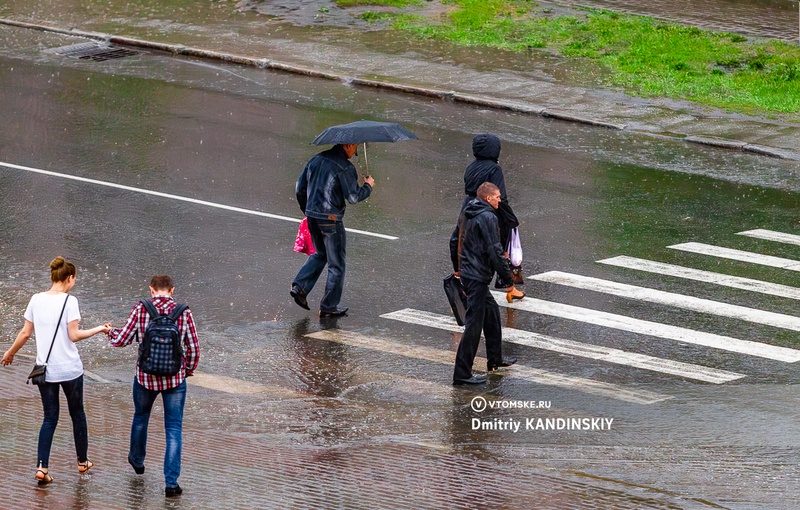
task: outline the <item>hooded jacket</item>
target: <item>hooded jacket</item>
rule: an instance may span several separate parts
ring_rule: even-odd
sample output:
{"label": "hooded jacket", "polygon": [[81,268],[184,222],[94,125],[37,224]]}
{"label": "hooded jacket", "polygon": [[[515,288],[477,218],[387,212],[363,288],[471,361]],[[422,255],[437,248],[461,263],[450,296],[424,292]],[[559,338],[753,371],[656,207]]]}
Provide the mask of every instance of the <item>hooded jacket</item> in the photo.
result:
{"label": "hooded jacket", "polygon": [[487,182],[495,184],[499,189],[503,200],[507,200],[506,190],[503,171],[498,162],[501,149],[501,142],[497,136],[490,134],[479,134],[474,137],[472,145],[475,160],[467,166],[464,177],[466,198],[465,203],[471,199],[476,197],[477,189],[482,183]]}
{"label": "hooded jacket", "polygon": [[307,217],[323,220],[341,221],[344,215],[347,202],[354,204],[364,200],[370,196],[372,188],[368,183],[358,186],[358,175],[356,169],[349,160],[343,147],[338,145],[319,153],[311,158],[304,168],[296,184],[296,196],[301,209]]}
{"label": "hooded jacket", "polygon": [[482,199],[477,198],[470,201],[464,209],[459,220],[461,239],[460,258],[458,252],[458,240],[450,243],[451,256],[461,277],[479,281],[489,285],[496,271],[505,281],[512,281],[510,270],[510,264],[505,257],[500,241],[498,220],[494,210],[490,204]]}

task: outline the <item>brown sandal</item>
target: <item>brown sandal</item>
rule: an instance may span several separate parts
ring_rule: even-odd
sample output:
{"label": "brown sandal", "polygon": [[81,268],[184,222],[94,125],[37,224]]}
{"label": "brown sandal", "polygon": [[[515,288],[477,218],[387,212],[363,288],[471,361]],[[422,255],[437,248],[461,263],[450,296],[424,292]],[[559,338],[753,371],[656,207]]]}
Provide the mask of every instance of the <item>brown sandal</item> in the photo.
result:
{"label": "brown sandal", "polygon": [[91,461],[87,460],[86,461],[78,463],[78,470],[80,474],[84,474],[90,469],[93,467],[93,463]]}
{"label": "brown sandal", "polygon": [[36,471],[35,477],[37,480],[39,486],[44,486],[53,482],[54,480],[52,476],[41,468]]}

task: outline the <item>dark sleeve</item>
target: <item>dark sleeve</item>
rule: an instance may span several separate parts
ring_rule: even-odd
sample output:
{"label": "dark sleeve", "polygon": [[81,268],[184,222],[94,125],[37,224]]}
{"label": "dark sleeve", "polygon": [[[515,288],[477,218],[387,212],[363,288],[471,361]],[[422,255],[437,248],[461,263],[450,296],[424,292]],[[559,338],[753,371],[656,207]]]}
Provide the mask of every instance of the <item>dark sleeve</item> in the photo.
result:
{"label": "dark sleeve", "polygon": [[340,183],[341,189],[346,201],[353,204],[360,202],[366,199],[370,196],[372,189],[370,185],[366,183],[360,187],[358,184],[358,176],[354,166],[350,163],[347,168],[337,174],[337,177]]}
{"label": "dark sleeve", "polygon": [[505,281],[512,281],[510,263],[505,256],[505,251],[500,242],[499,230],[499,226],[497,218],[494,214],[485,213],[481,215],[483,230],[482,228],[486,248],[489,254],[489,258],[495,272]]}
{"label": "dark sleeve", "polygon": [[459,222],[456,226],[450,237],[449,242],[450,255],[454,273],[459,271],[458,246],[458,240],[460,229],[460,217]]}
{"label": "dark sleeve", "polygon": [[309,163],[304,168],[296,184],[296,188],[295,190],[298,203],[302,212],[305,214],[307,199],[308,175]]}
{"label": "dark sleeve", "polygon": [[507,201],[507,196],[505,183],[503,170],[499,165],[495,165],[495,166],[489,181],[496,185],[499,188],[502,199]]}

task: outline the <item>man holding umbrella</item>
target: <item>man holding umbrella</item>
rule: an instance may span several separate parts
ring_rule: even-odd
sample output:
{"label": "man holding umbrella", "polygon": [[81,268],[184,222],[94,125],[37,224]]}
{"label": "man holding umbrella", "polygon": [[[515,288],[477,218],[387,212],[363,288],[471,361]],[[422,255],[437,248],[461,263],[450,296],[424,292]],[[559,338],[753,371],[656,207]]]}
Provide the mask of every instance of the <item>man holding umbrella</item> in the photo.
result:
{"label": "man holding umbrella", "polygon": [[375,184],[373,177],[365,176],[363,185],[359,186],[356,168],[349,160],[357,151],[358,143],[337,144],[309,159],[296,184],[296,196],[301,209],[308,219],[308,225],[315,251],[307,260],[293,281],[290,294],[298,305],[308,310],[307,294],[312,290],[327,263],[328,271],[325,293],[320,303],[319,317],[338,317],[346,315],[347,308],[339,308],[344,283],[346,260],[346,238],[343,218],[347,202],[355,204],[368,198]]}
{"label": "man holding umbrella", "polygon": [[338,317],[346,315],[347,308],[339,308],[344,282],[346,258],[345,229],[342,220],[347,202],[355,204],[368,198],[374,186],[374,179],[368,175],[363,178],[364,184],[359,187],[357,170],[349,160],[356,153],[358,144],[363,143],[366,158],[366,142],[392,142],[417,139],[415,135],[402,126],[396,123],[361,120],[352,123],[328,127],[311,142],[316,145],[335,144],[332,148],[316,155],[309,160],[296,184],[296,194],[299,205],[307,217],[315,253],[309,257],[293,281],[290,294],[298,305],[308,310],[307,295],[313,288],[325,265],[329,265],[325,293],[320,304],[320,317]]}

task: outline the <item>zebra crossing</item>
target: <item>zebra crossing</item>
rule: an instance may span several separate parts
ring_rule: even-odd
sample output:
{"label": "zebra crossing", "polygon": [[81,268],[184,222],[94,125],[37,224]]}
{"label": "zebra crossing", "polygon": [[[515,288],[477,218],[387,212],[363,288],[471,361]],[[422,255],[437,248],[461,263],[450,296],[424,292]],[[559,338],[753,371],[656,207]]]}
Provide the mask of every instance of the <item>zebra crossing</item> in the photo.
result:
{"label": "zebra crossing", "polygon": [[[550,351],[614,363],[718,384],[744,377],[745,375],[716,369],[624,351],[617,349],[589,344],[506,327],[503,331],[503,341]],[[459,326],[452,317],[411,309],[406,309],[385,314],[380,317],[457,332],[463,331],[463,327]]]}
{"label": "zebra crossing", "polygon": [[[785,363],[800,362],[800,350],[620,315],[528,296],[522,300],[507,304],[504,293],[493,292],[500,305],[517,310],[604,327],[668,341],[678,342]],[[549,271],[527,277],[533,280],[655,304],[702,314],[800,332],[800,317],[786,314],[621,283],[594,277],[557,271]],[[746,374],[561,338],[513,328],[504,327],[503,341],[580,358],[595,360],[639,370],[714,384],[722,384],[747,377]],[[619,256],[596,261],[600,264],[701,282],[794,300],[800,299],[800,288],[752,279],[626,256]],[[509,376],[639,404],[650,404],[672,398],[668,395],[518,365],[508,372]],[[451,365],[454,357],[452,350],[408,346],[384,338],[368,337],[358,333],[326,330],[309,336]],[[800,261],[725,247],[691,242],[666,247],[701,255],[747,262],[792,271],[800,270]],[[452,317],[409,308],[380,315],[386,319],[453,332],[464,331]],[[800,246],[800,236],[762,229],[736,233],[748,237]]]}
{"label": "zebra crossing", "polygon": [[[619,385],[555,373],[530,367],[521,366],[515,367],[514,376],[540,384],[579,390],[588,393],[640,404],[651,404],[671,397],[645,390],[639,390],[626,388]],[[454,354],[450,351],[419,346],[410,346],[399,344],[395,340],[381,338],[373,336],[366,336],[359,333],[328,329],[306,335],[311,338],[321,339],[367,349],[371,349],[389,353],[444,364],[452,368]],[[486,364],[486,359],[476,358],[475,362]]]}

